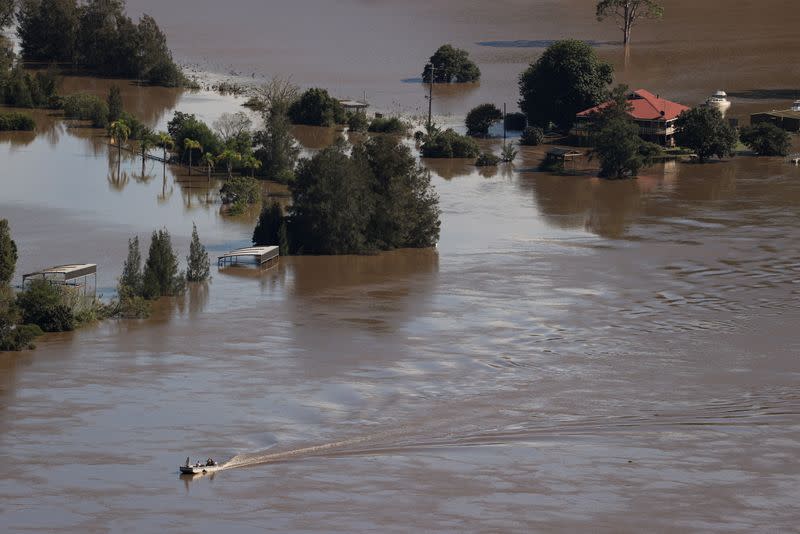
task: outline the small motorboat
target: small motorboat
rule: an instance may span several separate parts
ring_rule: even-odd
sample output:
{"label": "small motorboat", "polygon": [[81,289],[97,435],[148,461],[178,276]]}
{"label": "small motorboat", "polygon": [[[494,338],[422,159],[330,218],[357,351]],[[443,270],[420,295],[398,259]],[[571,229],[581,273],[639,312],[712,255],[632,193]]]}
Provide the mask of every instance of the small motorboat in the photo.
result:
{"label": "small motorboat", "polygon": [[190,464],[187,457],[187,462],[183,465],[179,466],[180,472],[183,474],[201,474],[212,473],[221,470],[222,466],[210,459],[204,463],[198,462],[194,464]]}

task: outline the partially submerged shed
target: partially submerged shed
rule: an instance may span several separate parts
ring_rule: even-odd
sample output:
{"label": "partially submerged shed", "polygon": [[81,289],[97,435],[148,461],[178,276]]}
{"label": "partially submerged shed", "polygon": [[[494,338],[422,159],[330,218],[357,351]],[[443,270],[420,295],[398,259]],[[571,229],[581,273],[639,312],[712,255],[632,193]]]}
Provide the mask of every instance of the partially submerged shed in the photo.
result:
{"label": "partially submerged shed", "polygon": [[277,259],[279,256],[279,246],[257,246],[255,247],[248,247],[234,250],[218,257],[218,266],[222,267],[228,265],[234,265],[240,263],[253,263],[261,265]]}
{"label": "partially submerged shed", "polygon": [[97,264],[68,264],[51,267],[23,275],[23,287],[30,281],[39,279],[49,281],[51,284],[69,286],[82,290],[84,295],[88,295],[88,289],[91,281],[92,294],[96,294],[96,282]]}
{"label": "partially submerged shed", "polygon": [[762,122],[770,122],[783,129],[790,132],[800,132],[800,99],[794,103],[790,109],[782,110],[774,110],[766,112],[755,113],[751,115],[751,124],[756,124]]}

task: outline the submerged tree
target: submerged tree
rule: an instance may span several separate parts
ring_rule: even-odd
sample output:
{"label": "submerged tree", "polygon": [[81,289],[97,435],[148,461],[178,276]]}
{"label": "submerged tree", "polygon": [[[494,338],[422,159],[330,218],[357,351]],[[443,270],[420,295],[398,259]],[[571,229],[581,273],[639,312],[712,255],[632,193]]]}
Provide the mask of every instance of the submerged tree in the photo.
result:
{"label": "submerged tree", "polygon": [[119,280],[118,289],[120,296],[128,296],[140,295],[142,291],[143,279],[142,267],[141,263],[142,261],[138,236],[128,240],[128,255],[123,265],[123,269],[122,274]]}
{"label": "submerged tree", "polygon": [[5,285],[9,284],[13,276],[18,256],[16,244],[11,237],[9,224],[7,219],[0,219],[0,285]]}
{"label": "submerged tree", "polygon": [[449,44],[445,44],[438,49],[430,59],[422,74],[423,83],[458,83],[475,82],[479,80],[481,73],[478,67],[469,57],[468,53],[464,50],[456,48]]}
{"label": "submerged tree", "polygon": [[521,74],[519,82],[521,98],[518,104],[527,117],[529,125],[545,127],[551,122],[565,130],[571,126],[578,112],[599,104],[606,98],[608,85],[612,80],[613,66],[599,59],[595,51],[585,42],[577,40],[562,40],[548,47],[540,58]]}
{"label": "submerged tree", "polygon": [[791,144],[791,138],[790,134],[778,126],[768,122],[762,122],[741,128],[740,133],[741,141],[760,156],[786,156],[790,150]]}
{"label": "submerged tree", "polygon": [[737,139],[737,133],[723,118],[719,110],[708,107],[697,107],[684,112],[679,116],[675,123],[676,129],[675,140],[680,145],[691,149],[695,151],[700,162],[704,162],[708,158],[712,156],[722,158],[733,154]]}
{"label": "submerged tree", "polygon": [[142,293],[145,298],[152,299],[162,296],[173,296],[181,292],[184,286],[184,277],[178,270],[178,262],[177,257],[172,247],[170,235],[166,229],[162,229],[153,232],[148,255],[144,268],[143,277],[143,289]]}
{"label": "submerged tree", "polygon": [[625,45],[629,44],[632,27],[641,19],[659,19],[663,16],[664,10],[662,6],[657,2],[653,0],[602,0],[597,3],[596,10],[596,15],[599,21],[605,20],[607,18],[613,18],[623,32],[623,42]]}
{"label": "submerged tree", "polygon": [[466,115],[465,123],[467,130],[467,135],[479,137],[484,137],[488,135],[488,131],[491,126],[503,118],[502,111],[493,104],[485,103],[474,108]]}
{"label": "submerged tree", "polygon": [[210,262],[208,254],[205,248],[199,239],[196,226],[193,222],[193,229],[189,255],[187,257],[187,264],[186,279],[190,282],[202,282],[208,280],[210,273]]}
{"label": "submerged tree", "polygon": [[109,109],[108,120],[111,122],[117,121],[121,116],[123,112],[123,105],[120,88],[115,84],[110,89],[107,99],[108,111]]}

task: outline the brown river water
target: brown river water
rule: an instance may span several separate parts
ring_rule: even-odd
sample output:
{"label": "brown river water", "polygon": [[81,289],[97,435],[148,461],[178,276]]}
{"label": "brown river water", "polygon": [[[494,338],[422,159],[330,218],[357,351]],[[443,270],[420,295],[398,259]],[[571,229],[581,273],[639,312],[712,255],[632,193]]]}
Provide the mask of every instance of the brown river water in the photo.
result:
{"label": "brown river water", "polygon": [[[271,270],[213,270],[213,280],[175,301],[163,301],[146,321],[109,321],[69,334],[45,336],[33,352],[0,355],[0,519],[3,531],[164,532],[657,531],[796,532],[800,494],[800,284],[800,169],[779,159],[743,157],[704,165],[666,163],[646,170],[638,180],[605,182],[588,175],[555,176],[533,171],[541,154],[525,148],[514,166],[481,173],[465,161],[426,162],[442,201],[442,237],[436,250],[395,251],[373,257],[285,257]],[[571,35],[604,43],[620,38],[610,26],[595,23],[588,1],[370,1],[227,2],[129,0],[130,12],[150,12],[163,24],[179,58],[209,71],[288,75],[303,85],[325,85],[341,96],[368,95],[380,109],[414,112],[424,106],[424,87],[402,80],[417,77],[425,56],[445,40],[469,49],[485,73],[480,87],[437,89],[436,114],[460,118],[475,102],[516,100],[515,77],[543,48],[536,43]],[[111,297],[129,239],[165,225],[184,256],[194,221],[212,256],[248,243],[258,210],[233,218],[220,214],[216,182],[151,163],[126,155],[117,173],[116,154],[94,130],[71,128],[41,112],[37,134],[0,134],[0,217],[9,219],[21,253],[17,274],[55,263],[98,262],[98,292]],[[616,44],[600,44],[598,49],[617,64],[622,79],[692,105],[721,87],[734,95],[731,115],[789,104],[798,88],[798,14],[792,1],[693,2],[674,0],[663,23],[637,27],[628,65]],[[210,120],[239,106],[233,98],[125,85],[125,106],[161,129],[176,108]],[[223,460],[228,468],[213,475],[181,479],[176,468],[187,456]],[[297,137],[309,151],[334,139],[329,130],[296,129]],[[63,90],[106,91],[110,81],[70,77]]]}

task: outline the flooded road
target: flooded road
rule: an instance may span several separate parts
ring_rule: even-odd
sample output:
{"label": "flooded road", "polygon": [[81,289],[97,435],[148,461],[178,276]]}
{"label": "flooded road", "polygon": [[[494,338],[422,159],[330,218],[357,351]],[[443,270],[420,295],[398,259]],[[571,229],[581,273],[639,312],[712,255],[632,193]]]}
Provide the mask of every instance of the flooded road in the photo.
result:
{"label": "flooded road", "polygon": [[[609,182],[585,176],[554,176],[533,171],[539,155],[525,148],[514,166],[483,174],[464,161],[429,162],[443,210],[441,242],[436,250],[395,251],[375,257],[283,257],[277,267],[263,271],[213,269],[213,279],[174,301],[162,301],[148,321],[110,321],[69,334],[45,336],[33,352],[0,355],[0,522],[8,530],[95,532],[432,531],[793,531],[798,523],[800,430],[799,238],[800,169],[777,159],[740,157],[723,163],[660,165],[647,170],[638,180]],[[9,218],[20,253],[17,275],[46,265],[76,261],[98,262],[100,291],[112,295],[130,237],[165,225],[185,257],[193,221],[212,255],[248,243],[257,213],[228,218],[219,212],[216,181],[182,174],[129,156],[119,165],[98,133],[53,122],[38,134],[0,134],[0,217]],[[124,101],[161,129],[177,108],[210,120],[238,105],[233,99],[125,86]],[[192,480],[179,477],[176,466],[188,456],[228,461],[228,470]],[[337,24],[355,24],[351,17],[392,8],[389,2],[344,3]],[[483,2],[465,2],[454,35],[471,35]],[[510,20],[509,31],[489,25],[469,42],[530,34]],[[765,66],[739,87],[770,87],[768,73],[781,67],[764,52]],[[172,24],[192,24],[212,8],[163,14],[172,40]],[[573,22],[585,38],[614,39],[587,17]],[[708,88],[675,81],[676,93],[705,96]],[[314,149],[329,133],[300,131],[298,137]],[[568,29],[541,24],[534,38],[558,37]],[[66,81],[104,93],[107,81],[70,79]],[[574,2],[544,2],[542,21]],[[386,93],[416,91],[387,81],[375,72]],[[304,59],[317,57],[298,48],[294,59],[302,83]],[[160,6],[131,1],[131,9],[146,8],[161,20]],[[663,22],[657,35],[692,31]],[[227,61],[224,50],[237,42],[223,39],[216,62]],[[462,114],[471,96],[452,100]],[[755,36],[753,50],[770,48]],[[240,2],[255,11],[263,3]]]}

